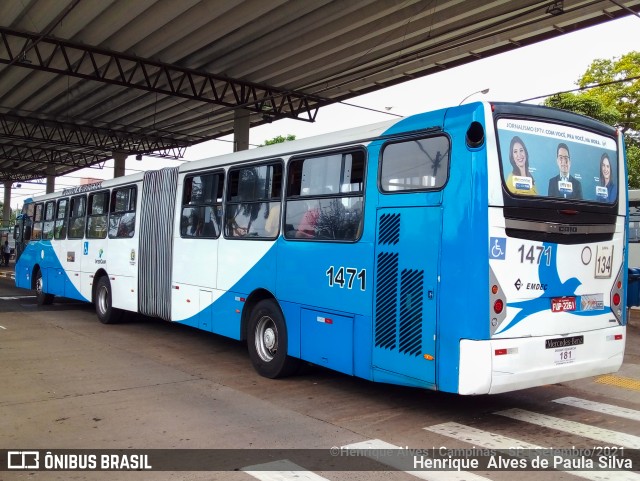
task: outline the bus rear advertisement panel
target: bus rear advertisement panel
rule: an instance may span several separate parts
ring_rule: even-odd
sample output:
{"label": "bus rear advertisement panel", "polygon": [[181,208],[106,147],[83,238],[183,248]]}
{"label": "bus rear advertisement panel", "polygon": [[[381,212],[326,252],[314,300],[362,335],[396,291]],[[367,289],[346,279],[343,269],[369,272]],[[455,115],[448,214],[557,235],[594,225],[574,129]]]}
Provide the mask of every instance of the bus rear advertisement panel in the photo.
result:
{"label": "bus rear advertisement panel", "polygon": [[106,181],[80,189],[50,194],[26,202],[18,223],[16,286],[36,290],[40,305],[64,296],[94,303],[100,322],[115,323],[127,312],[139,312],[247,342],[252,363],[259,374],[272,378],[293,374],[302,360],[370,380],[466,394],[496,393],[616,371],[622,362],[626,332],[626,186],[622,138],[610,127],[579,115],[536,106],[478,102],[323,136],[275,145]]}

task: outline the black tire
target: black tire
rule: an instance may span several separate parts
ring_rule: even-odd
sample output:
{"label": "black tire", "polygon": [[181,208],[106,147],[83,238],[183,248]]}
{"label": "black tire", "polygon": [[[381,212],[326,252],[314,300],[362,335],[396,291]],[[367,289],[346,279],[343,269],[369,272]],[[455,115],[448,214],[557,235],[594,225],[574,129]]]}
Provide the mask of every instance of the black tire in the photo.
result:
{"label": "black tire", "polygon": [[97,316],[101,323],[106,324],[113,324],[119,322],[123,316],[123,311],[112,307],[112,292],[109,280],[107,276],[100,277],[96,286],[95,295],[95,307]]}
{"label": "black tire", "polygon": [[255,369],[261,376],[273,379],[292,375],[299,369],[300,360],[288,356],[288,341],[286,325],[282,314],[277,304],[272,300],[262,300],[252,309],[247,328],[247,340],[250,359]]}
{"label": "black tire", "polygon": [[34,288],[36,292],[36,298],[38,307],[39,306],[49,305],[53,303],[54,295],[45,293],[43,289],[43,278],[41,270],[38,269],[34,275]]}

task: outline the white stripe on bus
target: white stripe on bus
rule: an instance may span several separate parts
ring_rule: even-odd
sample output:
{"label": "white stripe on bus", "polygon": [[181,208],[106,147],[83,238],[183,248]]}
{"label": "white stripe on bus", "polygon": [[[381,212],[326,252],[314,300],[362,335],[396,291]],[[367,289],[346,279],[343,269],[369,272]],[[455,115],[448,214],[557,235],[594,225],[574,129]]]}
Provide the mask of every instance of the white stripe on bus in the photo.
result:
{"label": "white stripe on bus", "polygon": [[[453,422],[449,422],[423,428],[424,429],[445,436],[471,444],[476,447],[500,450],[506,450],[518,448],[529,449],[549,449],[549,447],[543,447],[498,434],[485,431]],[[640,475],[632,472],[624,471],[559,471],[557,472],[565,472],[586,479],[593,481],[640,481]]]}
{"label": "white stripe on bus", "polygon": [[515,408],[493,413],[503,416],[545,427],[584,437],[602,442],[607,445],[622,446],[634,449],[640,449],[640,437],[607,429],[591,426],[573,421],[565,420],[558,418]]}
{"label": "white stripe on bus", "polygon": [[305,470],[289,460],[284,459],[267,463],[245,467],[241,470],[261,481],[328,481],[327,479],[312,472]]}
{"label": "white stripe on bus", "polygon": [[565,397],[552,401],[554,402],[584,409],[636,421],[640,421],[640,411],[622,407],[597,402],[573,397]]}
{"label": "white stripe on bus", "polygon": [[[431,481],[447,481],[451,480],[458,481],[484,481],[489,479],[471,472],[461,471],[403,471],[406,473],[420,479]],[[360,449],[364,450],[371,449],[376,450],[391,449],[389,450],[403,449],[397,446],[378,439],[372,439],[366,441],[350,444],[342,447],[348,449]],[[384,457],[375,457],[376,461],[396,469],[400,469],[401,463],[394,462],[393,456],[389,456],[389,458],[386,462]]]}

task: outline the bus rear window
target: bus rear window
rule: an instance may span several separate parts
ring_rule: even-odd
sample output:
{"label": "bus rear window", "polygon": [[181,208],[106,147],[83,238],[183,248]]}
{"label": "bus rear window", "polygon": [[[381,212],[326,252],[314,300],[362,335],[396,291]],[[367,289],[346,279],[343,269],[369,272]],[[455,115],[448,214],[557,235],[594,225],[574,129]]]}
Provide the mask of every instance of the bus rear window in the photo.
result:
{"label": "bus rear window", "polygon": [[500,158],[505,187],[514,196],[533,196],[587,201],[612,204],[616,202],[618,194],[618,170],[616,140],[602,135],[568,126],[529,120],[500,118],[497,123]]}

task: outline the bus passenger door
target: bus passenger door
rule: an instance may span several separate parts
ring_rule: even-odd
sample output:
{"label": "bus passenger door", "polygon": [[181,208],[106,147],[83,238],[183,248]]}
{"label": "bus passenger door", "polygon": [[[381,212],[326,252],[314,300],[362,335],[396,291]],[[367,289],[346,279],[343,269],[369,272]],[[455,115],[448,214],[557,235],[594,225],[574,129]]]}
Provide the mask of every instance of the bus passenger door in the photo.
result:
{"label": "bus passenger door", "polygon": [[399,198],[408,207],[394,207],[380,208],[377,213],[375,266],[374,322],[373,331],[374,343],[373,352],[374,380],[391,382],[435,388],[435,347],[438,283],[442,226],[442,212],[439,205],[431,207],[414,207],[410,205],[424,205],[424,198],[419,202],[411,202],[409,198],[422,194],[405,194],[401,196],[385,196],[382,202],[390,203]]}

